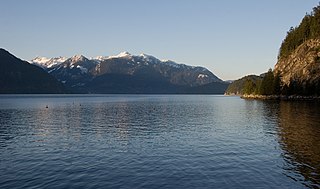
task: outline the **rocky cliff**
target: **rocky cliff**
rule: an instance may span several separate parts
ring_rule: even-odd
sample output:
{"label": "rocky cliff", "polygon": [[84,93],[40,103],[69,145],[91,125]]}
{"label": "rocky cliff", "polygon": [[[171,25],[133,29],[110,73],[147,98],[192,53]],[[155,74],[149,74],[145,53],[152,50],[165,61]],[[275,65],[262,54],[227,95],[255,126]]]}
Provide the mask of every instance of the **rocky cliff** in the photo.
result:
{"label": "rocky cliff", "polygon": [[281,78],[283,85],[289,86],[293,84],[293,83],[297,83],[303,87],[310,86],[317,86],[320,80],[320,39],[311,39],[303,43],[291,53],[288,57],[284,57],[280,58],[274,68],[274,72],[279,74]]}

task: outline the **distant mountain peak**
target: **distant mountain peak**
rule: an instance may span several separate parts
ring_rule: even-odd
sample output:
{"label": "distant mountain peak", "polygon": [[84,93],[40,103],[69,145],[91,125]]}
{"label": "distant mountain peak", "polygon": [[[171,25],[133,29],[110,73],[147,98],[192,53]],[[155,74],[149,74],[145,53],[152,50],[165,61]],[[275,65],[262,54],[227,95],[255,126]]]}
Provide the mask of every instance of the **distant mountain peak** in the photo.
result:
{"label": "distant mountain peak", "polygon": [[143,53],[142,53],[138,56],[145,58],[156,58],[154,56]]}
{"label": "distant mountain peak", "polygon": [[129,52],[125,51],[124,51],[119,54],[117,55],[120,56],[131,56],[131,54]]}
{"label": "distant mountain peak", "polygon": [[109,56],[108,58],[132,58],[132,56],[129,52],[125,51],[123,52],[122,52],[117,55],[113,56]]}
{"label": "distant mountain peak", "polygon": [[[182,66],[186,66],[188,65],[182,64],[180,64],[175,62],[171,60],[161,60],[161,62],[168,65],[172,67],[179,68]],[[192,66],[187,66],[192,68],[194,67]]]}
{"label": "distant mountain peak", "polygon": [[28,61],[32,64],[38,65],[39,66],[43,68],[50,68],[54,66],[58,65],[66,61],[68,59],[65,57],[60,56],[58,57],[53,58],[41,57],[39,56],[35,58],[30,61]]}
{"label": "distant mountain peak", "polygon": [[97,56],[93,58],[91,58],[91,60],[95,60],[102,61],[108,58],[108,56]]}
{"label": "distant mountain peak", "polygon": [[36,57],[30,61],[32,62],[36,62],[42,64],[40,63],[45,63],[49,61],[51,58],[44,57],[38,56]]}
{"label": "distant mountain peak", "polygon": [[154,56],[143,53],[142,53],[137,57],[139,57],[143,59],[148,62],[153,63],[157,63],[161,62],[158,58],[154,57]]}
{"label": "distant mountain peak", "polygon": [[81,55],[75,55],[71,57],[71,60],[75,62],[79,61],[83,61],[87,59],[85,56]]}
{"label": "distant mountain peak", "polygon": [[[161,60],[151,55],[143,53],[137,55],[133,55],[126,51],[125,51],[113,56],[96,56],[98,57],[88,59],[82,55],[75,55],[68,59],[64,58],[59,59],[55,58],[49,59],[45,57],[37,57],[31,62],[40,66],[56,77],[59,81],[66,81],[70,85],[80,86],[90,80],[105,74],[107,74],[140,75],[155,75],[169,82],[174,85],[198,86],[214,82],[220,82],[222,81],[206,68],[197,66],[193,66],[177,63],[171,60]],[[84,80],[80,82],[81,79],[85,79]]]}

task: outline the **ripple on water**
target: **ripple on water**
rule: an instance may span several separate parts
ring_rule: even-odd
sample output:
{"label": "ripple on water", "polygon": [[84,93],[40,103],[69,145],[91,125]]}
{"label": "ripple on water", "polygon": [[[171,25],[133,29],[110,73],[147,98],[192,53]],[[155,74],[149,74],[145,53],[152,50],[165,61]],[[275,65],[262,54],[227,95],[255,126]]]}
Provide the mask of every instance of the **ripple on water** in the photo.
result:
{"label": "ripple on water", "polygon": [[210,96],[165,96],[144,95],[54,96],[0,96],[0,188],[171,188],[292,188],[319,187],[320,155],[319,126],[317,104],[282,102],[249,101],[234,97]]}

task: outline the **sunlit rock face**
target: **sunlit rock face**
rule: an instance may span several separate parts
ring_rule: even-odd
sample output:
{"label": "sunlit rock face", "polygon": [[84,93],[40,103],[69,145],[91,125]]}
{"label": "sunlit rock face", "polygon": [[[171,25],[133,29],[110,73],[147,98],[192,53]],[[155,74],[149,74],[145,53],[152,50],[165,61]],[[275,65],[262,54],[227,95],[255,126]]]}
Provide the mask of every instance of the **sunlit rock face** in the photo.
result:
{"label": "sunlit rock face", "polygon": [[319,83],[320,79],[320,39],[314,39],[306,41],[302,44],[287,57],[280,58],[275,66],[274,71],[280,74],[282,83],[289,86],[291,82],[297,82],[303,86],[310,85],[315,85]]}

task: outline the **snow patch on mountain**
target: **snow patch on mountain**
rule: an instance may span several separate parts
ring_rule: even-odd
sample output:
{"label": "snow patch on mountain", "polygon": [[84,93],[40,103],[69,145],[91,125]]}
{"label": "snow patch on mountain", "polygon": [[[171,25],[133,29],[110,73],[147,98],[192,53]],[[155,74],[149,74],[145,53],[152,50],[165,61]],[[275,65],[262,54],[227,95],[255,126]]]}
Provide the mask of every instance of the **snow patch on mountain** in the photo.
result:
{"label": "snow patch on mountain", "polygon": [[208,78],[208,75],[204,74],[199,74],[198,76],[199,80],[201,78]]}
{"label": "snow patch on mountain", "polygon": [[[176,75],[174,82],[180,81],[181,74],[188,78],[193,78],[197,81],[193,81],[190,79],[187,81],[182,81],[180,82],[195,85],[195,84],[191,82],[197,82],[196,84],[202,83],[201,84],[213,81],[220,81],[220,79],[218,78],[207,69],[203,67],[199,66],[192,66],[184,64],[177,63],[171,60],[161,60],[153,56],[143,53],[137,55],[133,55],[126,51],[114,56],[99,56],[92,58],[88,59],[82,55],[76,55],[69,58],[61,57],[55,58],[37,57],[30,62],[43,68],[50,73],[54,74],[58,73],[65,74],[62,69],[79,69],[83,75],[88,74],[89,78],[90,77],[95,74],[100,75],[106,73],[113,72],[116,70],[120,70],[121,73],[125,73],[129,74],[140,69],[144,70],[147,65],[150,69],[154,69],[166,77],[173,77],[173,75]],[[119,65],[113,64],[119,62]],[[123,64],[129,65],[125,67]]]}
{"label": "snow patch on mountain", "polygon": [[31,62],[34,63],[44,64],[51,60],[51,58],[43,57],[37,57],[33,59],[32,58]]}
{"label": "snow patch on mountain", "polygon": [[132,58],[132,56],[129,52],[125,51],[118,54],[119,55],[111,56],[107,57],[107,59],[118,58]]}
{"label": "snow patch on mountain", "polygon": [[79,65],[78,64],[76,68],[80,69],[82,73],[87,73],[88,71],[88,69],[83,67]]}
{"label": "snow patch on mountain", "polygon": [[31,64],[34,64],[46,69],[49,68],[53,67],[54,66],[59,65],[66,61],[67,59],[68,58],[64,57],[48,58],[44,57],[37,57],[30,61]]}
{"label": "snow patch on mountain", "polygon": [[169,60],[161,60],[162,63],[166,63],[165,64],[178,69],[182,67],[181,66],[184,64],[179,64],[173,61]]}
{"label": "snow patch on mountain", "polygon": [[155,60],[160,61],[158,59],[153,56],[145,54],[146,53],[142,53],[138,56],[145,60],[150,61]]}
{"label": "snow patch on mountain", "polygon": [[91,58],[91,60],[102,61],[103,61],[109,58],[109,56],[96,56],[98,57]]}
{"label": "snow patch on mountain", "polygon": [[74,64],[80,61],[84,61],[88,59],[82,55],[74,55],[74,56],[70,58],[71,62],[71,64]]}

